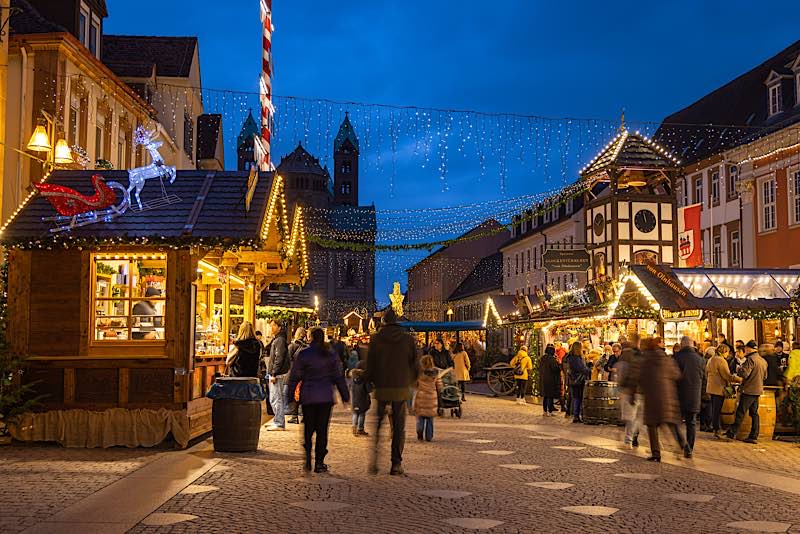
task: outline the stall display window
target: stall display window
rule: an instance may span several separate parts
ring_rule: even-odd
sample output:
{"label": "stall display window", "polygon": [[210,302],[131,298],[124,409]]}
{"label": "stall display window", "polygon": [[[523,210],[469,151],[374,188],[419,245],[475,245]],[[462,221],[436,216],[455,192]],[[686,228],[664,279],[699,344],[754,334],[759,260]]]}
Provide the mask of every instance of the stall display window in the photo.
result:
{"label": "stall display window", "polygon": [[164,321],[166,297],[166,257],[162,255],[94,255],[92,259],[92,280],[93,340],[98,341],[123,341],[164,340]]}

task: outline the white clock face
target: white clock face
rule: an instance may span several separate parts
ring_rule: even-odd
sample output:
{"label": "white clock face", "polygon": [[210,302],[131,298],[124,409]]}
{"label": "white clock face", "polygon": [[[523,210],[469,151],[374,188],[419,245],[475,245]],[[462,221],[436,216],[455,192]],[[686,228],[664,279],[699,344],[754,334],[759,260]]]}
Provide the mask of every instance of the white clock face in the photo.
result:
{"label": "white clock face", "polygon": [[634,217],[634,223],[636,228],[643,233],[649,233],[653,231],[657,224],[657,219],[655,214],[648,209],[642,209],[637,212]]}

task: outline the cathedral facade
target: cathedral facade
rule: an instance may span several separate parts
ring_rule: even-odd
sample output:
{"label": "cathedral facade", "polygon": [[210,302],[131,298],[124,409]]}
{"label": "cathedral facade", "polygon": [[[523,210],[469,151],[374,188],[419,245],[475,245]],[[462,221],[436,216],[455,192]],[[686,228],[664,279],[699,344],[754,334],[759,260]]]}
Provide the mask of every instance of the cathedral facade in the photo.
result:
{"label": "cathedral facade", "polygon": [[[300,143],[291,153],[282,157],[275,171],[284,178],[286,196],[290,211],[298,204],[306,209],[306,228],[310,237],[309,250],[311,275],[303,289],[311,296],[319,299],[321,320],[333,324],[341,322],[344,315],[355,309],[366,310],[371,314],[375,309],[375,254],[376,218],[374,205],[359,206],[359,142],[347,113],[333,143],[333,180],[329,170]],[[239,170],[247,170],[253,161],[253,136],[258,134],[258,128],[251,114],[245,121],[237,141],[237,150]],[[367,250],[354,250],[324,247],[314,241],[314,236],[320,239],[364,244]]]}

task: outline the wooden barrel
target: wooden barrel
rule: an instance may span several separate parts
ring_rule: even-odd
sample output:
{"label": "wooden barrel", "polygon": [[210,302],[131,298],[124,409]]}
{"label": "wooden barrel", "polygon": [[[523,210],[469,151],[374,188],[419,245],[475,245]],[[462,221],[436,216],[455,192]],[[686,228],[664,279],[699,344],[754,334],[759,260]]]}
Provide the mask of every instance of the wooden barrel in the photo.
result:
{"label": "wooden barrel", "polygon": [[735,417],[735,413],[737,405],[737,397],[725,397],[721,411],[721,422],[724,427],[727,427],[733,424]]}
{"label": "wooden barrel", "polygon": [[621,416],[620,397],[620,391],[617,382],[601,381],[590,381],[585,384],[582,407],[582,417],[585,423],[590,424],[606,424],[617,425],[622,424]]}
{"label": "wooden barrel", "polygon": [[[261,401],[255,400],[220,399],[215,398],[212,405],[212,429],[214,449],[221,452],[245,452],[256,451],[258,447],[261,424]],[[246,379],[240,378],[236,379],[222,378],[217,381],[237,381],[258,384],[258,378]]]}
{"label": "wooden barrel", "polygon": [[[771,387],[764,387],[764,391],[759,398],[758,408],[759,424],[759,439],[772,439],[775,431],[776,415],[775,391],[779,388]],[[750,433],[752,422],[749,414],[745,413],[742,423],[736,435],[738,439],[746,439]]]}

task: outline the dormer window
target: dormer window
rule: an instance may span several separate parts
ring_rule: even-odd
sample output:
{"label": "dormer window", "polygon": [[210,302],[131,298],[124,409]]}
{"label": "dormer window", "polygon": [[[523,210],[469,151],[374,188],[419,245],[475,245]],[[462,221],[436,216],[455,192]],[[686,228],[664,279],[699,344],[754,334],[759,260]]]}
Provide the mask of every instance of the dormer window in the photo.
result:
{"label": "dormer window", "polygon": [[782,92],[780,83],[776,83],[778,84],[773,85],[768,88],[769,96],[769,115],[771,116],[776,114],[782,111]]}

